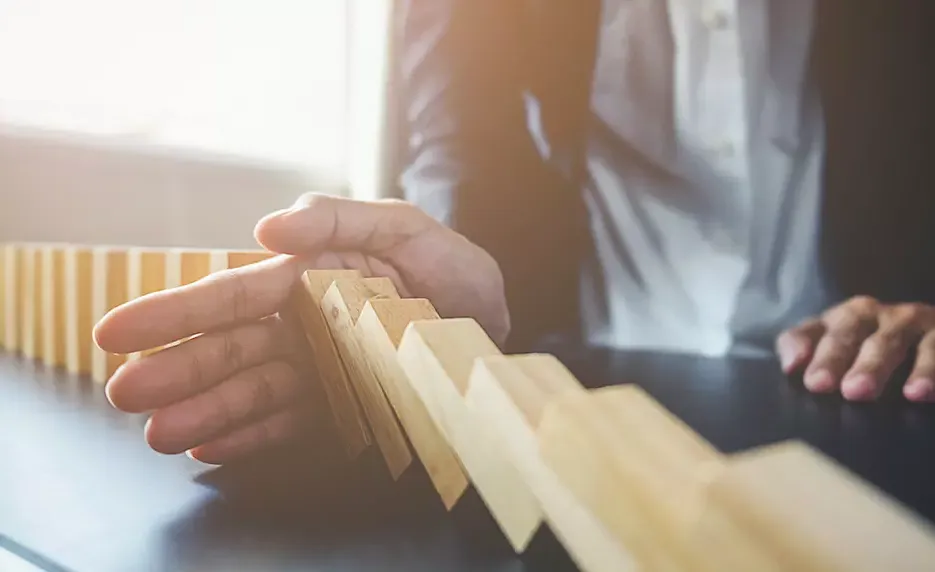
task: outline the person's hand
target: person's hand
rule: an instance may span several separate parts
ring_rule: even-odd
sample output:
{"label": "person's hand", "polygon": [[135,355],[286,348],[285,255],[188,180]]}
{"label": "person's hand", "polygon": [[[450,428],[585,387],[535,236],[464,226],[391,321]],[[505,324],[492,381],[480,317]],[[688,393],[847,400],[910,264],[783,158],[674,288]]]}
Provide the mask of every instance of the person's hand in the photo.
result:
{"label": "person's hand", "polygon": [[106,393],[114,407],[127,412],[153,412],[144,432],[151,448],[168,455],[186,452],[205,463],[220,464],[291,436],[306,425],[311,409],[308,373],[304,375],[296,351],[302,351],[301,337],[280,313],[305,269],[358,269],[366,276],[389,276],[402,296],[428,298],[443,317],[474,317],[497,343],[504,343],[510,328],[501,272],[497,264],[486,252],[415,207],[400,201],[365,202],[314,195],[304,197],[292,208],[269,215],[259,222],[254,233],[261,246],[281,255],[250,266],[221,272],[192,284],[139,298],[109,312],[94,328],[95,341],[104,351],[125,354],[187,340],[122,366],[107,383]]}
{"label": "person's hand", "polygon": [[896,370],[913,350],[917,350],[914,367],[903,389],[906,398],[913,401],[935,401],[935,307],[922,304],[885,305],[870,297],[855,297],[829,310],[819,317],[807,320],[777,337],[776,348],[783,370],[787,373],[802,372],[805,387],[816,393],[829,393],[839,391],[848,400],[872,400],[878,397]]}

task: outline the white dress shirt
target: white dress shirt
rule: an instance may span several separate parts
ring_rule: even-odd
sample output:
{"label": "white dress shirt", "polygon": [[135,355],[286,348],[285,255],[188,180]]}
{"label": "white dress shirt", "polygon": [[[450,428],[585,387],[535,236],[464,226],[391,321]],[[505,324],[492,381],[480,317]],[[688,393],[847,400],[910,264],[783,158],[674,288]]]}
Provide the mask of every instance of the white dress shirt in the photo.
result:
{"label": "white dress shirt", "polygon": [[[774,338],[784,328],[823,309],[825,302],[817,259],[823,131],[817,93],[806,81],[813,0],[664,0],[666,22],[640,22],[652,12],[633,6],[658,0],[605,0],[592,106],[595,116],[625,148],[595,136],[588,147],[590,182],[586,191],[598,256],[592,271],[585,275],[585,324],[591,343],[616,347],[658,349],[713,355],[744,351],[771,351]],[[671,97],[658,99],[637,90],[623,91],[615,73],[631,59],[636,41],[625,34],[658,34],[661,24],[668,28],[671,45],[658,62],[671,84]],[[671,125],[652,121],[660,109],[671,114]],[[667,148],[658,144],[668,136],[673,144]],[[652,133],[666,128],[674,133]]]}

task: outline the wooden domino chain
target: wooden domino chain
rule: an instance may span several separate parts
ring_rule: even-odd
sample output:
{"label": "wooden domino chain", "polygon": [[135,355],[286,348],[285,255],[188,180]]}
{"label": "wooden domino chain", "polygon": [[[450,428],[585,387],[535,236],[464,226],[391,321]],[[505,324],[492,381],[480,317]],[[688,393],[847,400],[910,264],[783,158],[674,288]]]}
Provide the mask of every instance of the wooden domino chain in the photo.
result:
{"label": "wooden domino chain", "polygon": [[[427,299],[402,299],[390,279],[365,277],[355,270],[311,270],[305,273],[288,310],[298,313],[342,442],[352,460],[373,444],[385,461],[389,477],[397,479],[416,462],[423,466],[446,509],[453,509],[468,488],[473,486],[515,551],[522,552],[540,526],[549,526],[581,569],[588,572],[632,570],[713,571],[730,570],[785,571],[935,570],[935,530],[894,501],[801,442],[786,442],[732,455],[722,454],[635,385],[588,390],[553,356],[545,354],[504,355],[477,322],[469,318],[442,318]],[[43,245],[7,245],[2,249],[0,289],[4,348],[20,353],[40,335],[42,357],[84,373],[96,355],[89,349],[90,325],[103,308],[160,289],[180,286],[222,269],[247,265],[267,257],[268,253]],[[64,341],[47,340],[65,324]]]}

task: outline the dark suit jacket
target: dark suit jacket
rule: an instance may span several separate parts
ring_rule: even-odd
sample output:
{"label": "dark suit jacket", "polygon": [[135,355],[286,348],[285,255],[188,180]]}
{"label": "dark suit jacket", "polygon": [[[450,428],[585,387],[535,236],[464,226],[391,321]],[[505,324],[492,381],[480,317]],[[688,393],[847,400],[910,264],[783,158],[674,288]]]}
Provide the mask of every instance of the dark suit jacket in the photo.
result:
{"label": "dark suit jacket", "polygon": [[[398,17],[400,97],[408,139],[400,177],[405,196],[491,252],[504,271],[518,349],[535,337],[553,331],[576,331],[578,270],[592,248],[583,196],[585,138],[592,121],[589,100],[601,6],[601,0],[402,0]],[[931,0],[818,0],[810,69],[822,92],[827,134],[823,192],[822,249],[825,267],[839,298],[865,293],[889,301],[935,301],[935,87],[935,2]],[[529,120],[540,121],[545,141],[535,141],[529,129]]]}

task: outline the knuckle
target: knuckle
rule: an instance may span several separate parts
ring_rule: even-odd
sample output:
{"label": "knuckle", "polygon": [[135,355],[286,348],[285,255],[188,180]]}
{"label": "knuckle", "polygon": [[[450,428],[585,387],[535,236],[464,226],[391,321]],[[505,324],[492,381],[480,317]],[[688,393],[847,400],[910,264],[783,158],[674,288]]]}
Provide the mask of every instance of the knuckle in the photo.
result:
{"label": "knuckle", "polygon": [[221,346],[220,357],[223,363],[229,368],[233,370],[238,370],[242,368],[244,361],[244,349],[237,339],[233,332],[228,331],[221,336]]}
{"label": "knuckle", "polygon": [[870,296],[863,295],[859,295],[851,298],[846,304],[856,311],[863,314],[875,312],[879,305],[878,300]]}

